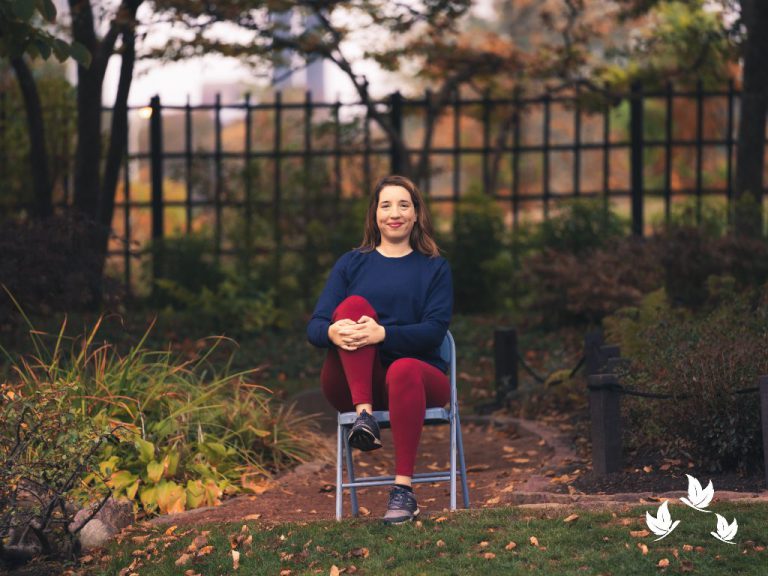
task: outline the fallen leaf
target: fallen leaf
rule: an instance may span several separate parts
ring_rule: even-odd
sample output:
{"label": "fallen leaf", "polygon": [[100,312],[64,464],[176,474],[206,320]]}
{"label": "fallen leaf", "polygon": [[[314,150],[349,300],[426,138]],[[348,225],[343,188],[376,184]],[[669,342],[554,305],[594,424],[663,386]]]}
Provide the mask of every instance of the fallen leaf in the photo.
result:
{"label": "fallen leaf", "polygon": [[327,483],[325,484],[324,484],[320,487],[319,492],[323,493],[334,492],[335,490],[335,485],[333,484]]}
{"label": "fallen leaf", "polygon": [[491,465],[487,464],[474,464],[472,465],[467,467],[466,470],[467,473],[474,472],[484,471],[489,469]]}
{"label": "fallen leaf", "polygon": [[483,548],[485,548],[489,546],[489,542],[485,541],[483,541],[479,543],[479,547],[482,549]]}
{"label": "fallen leaf", "polygon": [[199,572],[198,574],[195,570],[192,569],[189,569],[184,572],[184,576],[201,576]]}
{"label": "fallen leaf", "polygon": [[684,544],[682,547],[684,552],[690,552],[693,550],[693,546],[688,544]]}
{"label": "fallen leaf", "polygon": [[363,506],[359,506],[359,513],[363,516],[369,516],[370,514],[370,510]]}
{"label": "fallen leaf", "polygon": [[668,559],[667,558],[664,558],[660,559],[657,565],[657,566],[661,568],[665,568],[669,566],[670,563]]}
{"label": "fallen leaf", "polygon": [[231,553],[233,561],[233,568],[234,570],[238,570],[239,566],[240,556],[240,552],[236,551],[237,550],[232,550]]}
{"label": "fallen leaf", "polygon": [[537,538],[538,537],[532,536],[529,539],[530,544],[537,547],[539,546],[539,542]]}
{"label": "fallen leaf", "polygon": [[494,497],[490,498],[484,503],[487,505],[494,505],[499,503],[501,499],[499,496]]}
{"label": "fallen leaf", "polygon": [[497,556],[492,552],[486,552],[481,556],[485,559],[493,559]]}
{"label": "fallen leaf", "polygon": [[513,541],[511,541],[505,546],[505,550],[512,550],[516,548],[517,546],[517,544]]}
{"label": "fallen leaf", "polygon": [[190,554],[184,553],[175,561],[175,565],[180,566],[182,566],[188,563],[188,562],[192,557]]}
{"label": "fallen leaf", "polygon": [[575,521],[579,519],[579,515],[577,514],[572,514],[568,516],[562,521],[565,523],[570,523]]}
{"label": "fallen leaf", "polygon": [[641,550],[643,556],[648,554],[648,547],[646,544],[642,543],[638,543],[637,545],[640,550]]}
{"label": "fallen leaf", "polygon": [[352,549],[351,554],[352,556],[357,557],[368,558],[369,556],[369,549],[364,547],[360,548]]}
{"label": "fallen leaf", "polygon": [[136,544],[141,544],[145,542],[149,537],[149,535],[143,535],[141,536],[135,536],[131,538],[132,542]]}
{"label": "fallen leaf", "polygon": [[[279,575],[282,576],[290,576],[292,573],[290,569],[284,569],[280,571]],[[333,572],[332,573],[333,575]],[[338,575],[338,572],[337,573]]]}
{"label": "fallen leaf", "polygon": [[340,574],[339,568],[335,565],[332,565],[331,569],[330,570],[329,576],[339,576]]}
{"label": "fallen leaf", "polygon": [[663,471],[668,471],[671,467],[671,465],[667,463],[660,466],[660,470]]}
{"label": "fallen leaf", "polygon": [[644,465],[643,470],[645,473],[649,473],[653,472],[653,467],[651,466],[645,466]]}
{"label": "fallen leaf", "polygon": [[439,540],[436,542],[436,546],[439,547],[444,547],[446,545],[444,541],[443,540]]}
{"label": "fallen leaf", "polygon": [[442,516],[435,519],[435,522],[438,523],[444,522],[448,520],[448,518],[444,516]]}
{"label": "fallen leaf", "polygon": [[167,535],[172,535],[175,530],[177,529],[177,525],[172,525],[166,530],[164,534]]}
{"label": "fallen leaf", "polygon": [[254,513],[256,514],[251,514],[244,517],[243,519],[246,520],[256,520],[260,519],[262,515],[259,513]]}
{"label": "fallen leaf", "polygon": [[197,553],[197,556],[204,556],[209,554],[213,552],[214,547],[210,545],[202,547]]}
{"label": "fallen leaf", "polygon": [[642,530],[634,531],[630,531],[630,536],[636,538],[642,538],[646,537],[650,535],[650,531],[644,529]]}

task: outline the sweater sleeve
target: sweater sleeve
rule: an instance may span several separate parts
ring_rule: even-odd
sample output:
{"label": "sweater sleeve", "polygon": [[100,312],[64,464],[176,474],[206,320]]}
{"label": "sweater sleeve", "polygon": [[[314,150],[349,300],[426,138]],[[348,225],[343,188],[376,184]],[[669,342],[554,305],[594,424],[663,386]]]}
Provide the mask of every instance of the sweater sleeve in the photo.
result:
{"label": "sweater sleeve", "polygon": [[381,345],[384,350],[395,350],[403,352],[413,352],[433,350],[441,345],[448,329],[451,317],[453,304],[453,291],[451,270],[447,260],[442,260],[428,288],[423,314],[420,322],[407,325],[394,325],[385,327],[385,338]]}
{"label": "sweater sleeve", "polygon": [[338,259],[331,271],[307,327],[307,336],[310,343],[320,348],[329,348],[333,345],[328,336],[328,329],[332,322],[333,312],[344,299],[346,295],[347,280],[346,273],[346,268],[350,252]]}

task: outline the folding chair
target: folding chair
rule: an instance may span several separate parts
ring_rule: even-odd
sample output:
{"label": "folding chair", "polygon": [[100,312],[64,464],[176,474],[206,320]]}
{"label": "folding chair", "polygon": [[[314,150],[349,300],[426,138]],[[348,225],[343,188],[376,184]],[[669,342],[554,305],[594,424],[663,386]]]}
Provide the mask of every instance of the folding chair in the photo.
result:
{"label": "folding chair", "polygon": [[[456,510],[456,484],[457,474],[461,477],[464,508],[470,507],[457,396],[455,341],[448,331],[440,349],[440,355],[450,366],[450,382],[451,392],[449,408],[426,408],[424,425],[450,424],[450,470],[415,474],[412,479],[412,483],[420,483],[450,481],[450,510]],[[343,488],[349,488],[353,515],[358,517],[359,511],[357,496],[357,488],[394,484],[394,476],[369,476],[356,478],[348,437],[357,415],[353,412],[338,413],[337,436],[336,512],[336,519],[341,521],[342,513]],[[382,429],[390,427],[389,411],[374,411],[373,415]],[[343,483],[342,460],[346,461],[348,481]],[[457,471],[457,455],[460,469]]]}

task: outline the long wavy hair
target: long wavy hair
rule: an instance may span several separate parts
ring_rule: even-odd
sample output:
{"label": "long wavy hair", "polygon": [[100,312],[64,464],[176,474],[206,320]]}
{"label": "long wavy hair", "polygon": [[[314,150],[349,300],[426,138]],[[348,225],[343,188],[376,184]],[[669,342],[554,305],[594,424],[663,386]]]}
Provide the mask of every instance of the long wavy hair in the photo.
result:
{"label": "long wavy hair", "polygon": [[366,217],[363,239],[358,249],[363,252],[369,252],[375,249],[381,242],[381,234],[376,221],[376,213],[382,189],[388,186],[399,186],[404,188],[409,192],[416,214],[416,221],[411,231],[409,240],[411,248],[427,256],[435,257],[440,255],[440,251],[434,238],[434,234],[428,210],[421,193],[416,185],[408,178],[398,175],[388,175],[379,179],[371,195]]}

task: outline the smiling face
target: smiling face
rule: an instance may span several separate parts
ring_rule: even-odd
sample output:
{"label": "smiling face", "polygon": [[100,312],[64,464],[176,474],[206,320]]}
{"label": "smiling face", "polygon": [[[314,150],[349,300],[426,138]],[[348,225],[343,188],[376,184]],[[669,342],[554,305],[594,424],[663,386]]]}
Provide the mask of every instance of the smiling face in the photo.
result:
{"label": "smiling face", "polygon": [[404,241],[408,242],[413,228],[417,220],[416,211],[411,195],[407,189],[401,186],[393,185],[387,185],[380,191],[376,213],[376,222],[381,235],[382,242],[396,244]]}

